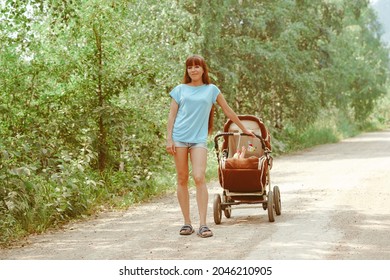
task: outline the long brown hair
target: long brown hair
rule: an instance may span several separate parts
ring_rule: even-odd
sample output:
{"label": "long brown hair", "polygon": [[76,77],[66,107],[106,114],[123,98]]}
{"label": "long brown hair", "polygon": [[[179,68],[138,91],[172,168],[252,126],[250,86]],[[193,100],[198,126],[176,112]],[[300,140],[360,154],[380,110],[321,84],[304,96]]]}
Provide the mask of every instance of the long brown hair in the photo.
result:
{"label": "long brown hair", "polygon": [[[191,55],[186,59],[184,75],[183,82],[185,84],[191,83],[191,79],[189,75],[187,70],[189,66],[194,66],[198,65],[202,67],[204,72],[202,76],[202,79],[203,83],[207,85],[211,83],[210,80],[208,72],[208,68],[204,58],[202,56],[198,55]],[[213,104],[210,112],[208,126],[208,134],[210,135],[212,132],[213,126],[214,112],[215,108]]]}

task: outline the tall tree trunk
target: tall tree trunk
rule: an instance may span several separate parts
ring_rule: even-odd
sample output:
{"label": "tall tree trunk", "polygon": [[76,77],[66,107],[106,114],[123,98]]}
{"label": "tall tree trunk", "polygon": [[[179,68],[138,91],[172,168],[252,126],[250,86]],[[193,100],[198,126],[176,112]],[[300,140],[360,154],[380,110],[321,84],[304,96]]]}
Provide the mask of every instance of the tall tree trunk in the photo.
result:
{"label": "tall tree trunk", "polygon": [[106,166],[107,152],[107,133],[106,128],[104,124],[104,107],[105,103],[103,90],[102,85],[103,55],[101,35],[100,34],[95,25],[93,28],[96,42],[96,52],[98,67],[97,84],[97,88],[98,106],[103,110],[99,110],[98,123],[99,130],[98,133],[98,148],[97,146],[98,154],[98,167],[100,172],[104,171]]}

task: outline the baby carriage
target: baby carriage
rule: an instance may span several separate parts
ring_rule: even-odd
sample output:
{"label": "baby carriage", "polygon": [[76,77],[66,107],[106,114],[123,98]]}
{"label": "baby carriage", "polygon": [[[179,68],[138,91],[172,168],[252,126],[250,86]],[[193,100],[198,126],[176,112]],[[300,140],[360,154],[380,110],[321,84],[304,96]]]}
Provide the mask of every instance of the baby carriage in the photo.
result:
{"label": "baby carriage", "polygon": [[[256,137],[252,137],[242,133],[238,126],[230,120],[225,123],[224,128],[224,132],[217,134],[214,139],[219,168],[218,169],[219,180],[220,184],[223,189],[222,198],[220,194],[215,195],[213,204],[214,220],[216,224],[221,224],[222,210],[226,218],[231,218],[232,206],[246,204],[246,208],[256,206],[252,204],[260,204],[264,210],[268,210],[268,217],[270,222],[274,222],[275,218],[274,213],[281,215],[281,203],[279,186],[275,186],[271,189],[270,171],[272,167],[270,136],[262,120],[253,115],[243,115],[238,117],[247,129],[253,131]],[[219,143],[223,139],[221,149]]]}

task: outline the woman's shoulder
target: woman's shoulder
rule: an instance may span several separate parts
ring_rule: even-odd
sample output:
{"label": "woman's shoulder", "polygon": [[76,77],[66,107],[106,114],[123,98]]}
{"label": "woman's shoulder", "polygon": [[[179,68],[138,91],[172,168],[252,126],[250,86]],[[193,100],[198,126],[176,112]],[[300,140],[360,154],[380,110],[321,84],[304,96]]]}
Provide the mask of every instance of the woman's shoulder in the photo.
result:
{"label": "woman's shoulder", "polygon": [[212,91],[219,93],[220,91],[220,89],[215,84],[211,83],[209,84],[208,85]]}
{"label": "woman's shoulder", "polygon": [[173,89],[179,89],[184,88],[182,87],[186,85],[184,84],[180,84],[176,85]]}
{"label": "woman's shoulder", "polygon": [[171,93],[180,92],[181,92],[184,84],[179,84],[175,86],[174,86],[171,91]]}

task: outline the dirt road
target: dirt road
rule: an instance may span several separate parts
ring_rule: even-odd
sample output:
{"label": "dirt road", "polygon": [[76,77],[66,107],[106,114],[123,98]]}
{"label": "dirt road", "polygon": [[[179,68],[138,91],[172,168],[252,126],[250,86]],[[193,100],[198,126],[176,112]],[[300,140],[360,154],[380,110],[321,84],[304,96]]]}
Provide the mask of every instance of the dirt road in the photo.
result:
{"label": "dirt road", "polygon": [[[0,259],[39,259],[43,260],[52,259],[62,260],[133,259],[197,260],[218,259],[266,259],[270,260],[357,259],[390,260],[390,130],[382,132],[369,133],[334,144],[325,145],[295,154],[276,158],[271,173],[272,185],[277,185],[281,188],[282,208],[282,216],[276,216],[275,223],[270,223],[266,212],[262,208],[248,209],[233,209],[231,219],[222,218],[222,224],[216,226],[213,221],[212,201],[214,193],[222,193],[217,181],[210,184],[209,224],[214,232],[214,237],[205,240],[194,235],[181,237],[178,233],[182,221],[180,212],[174,194],[132,208],[127,211],[101,214],[98,218],[83,222],[71,224],[63,230],[29,238],[28,244],[23,247],[0,251]],[[194,225],[198,223],[196,205],[193,199],[192,211]],[[191,190],[193,198],[195,190]]]}

